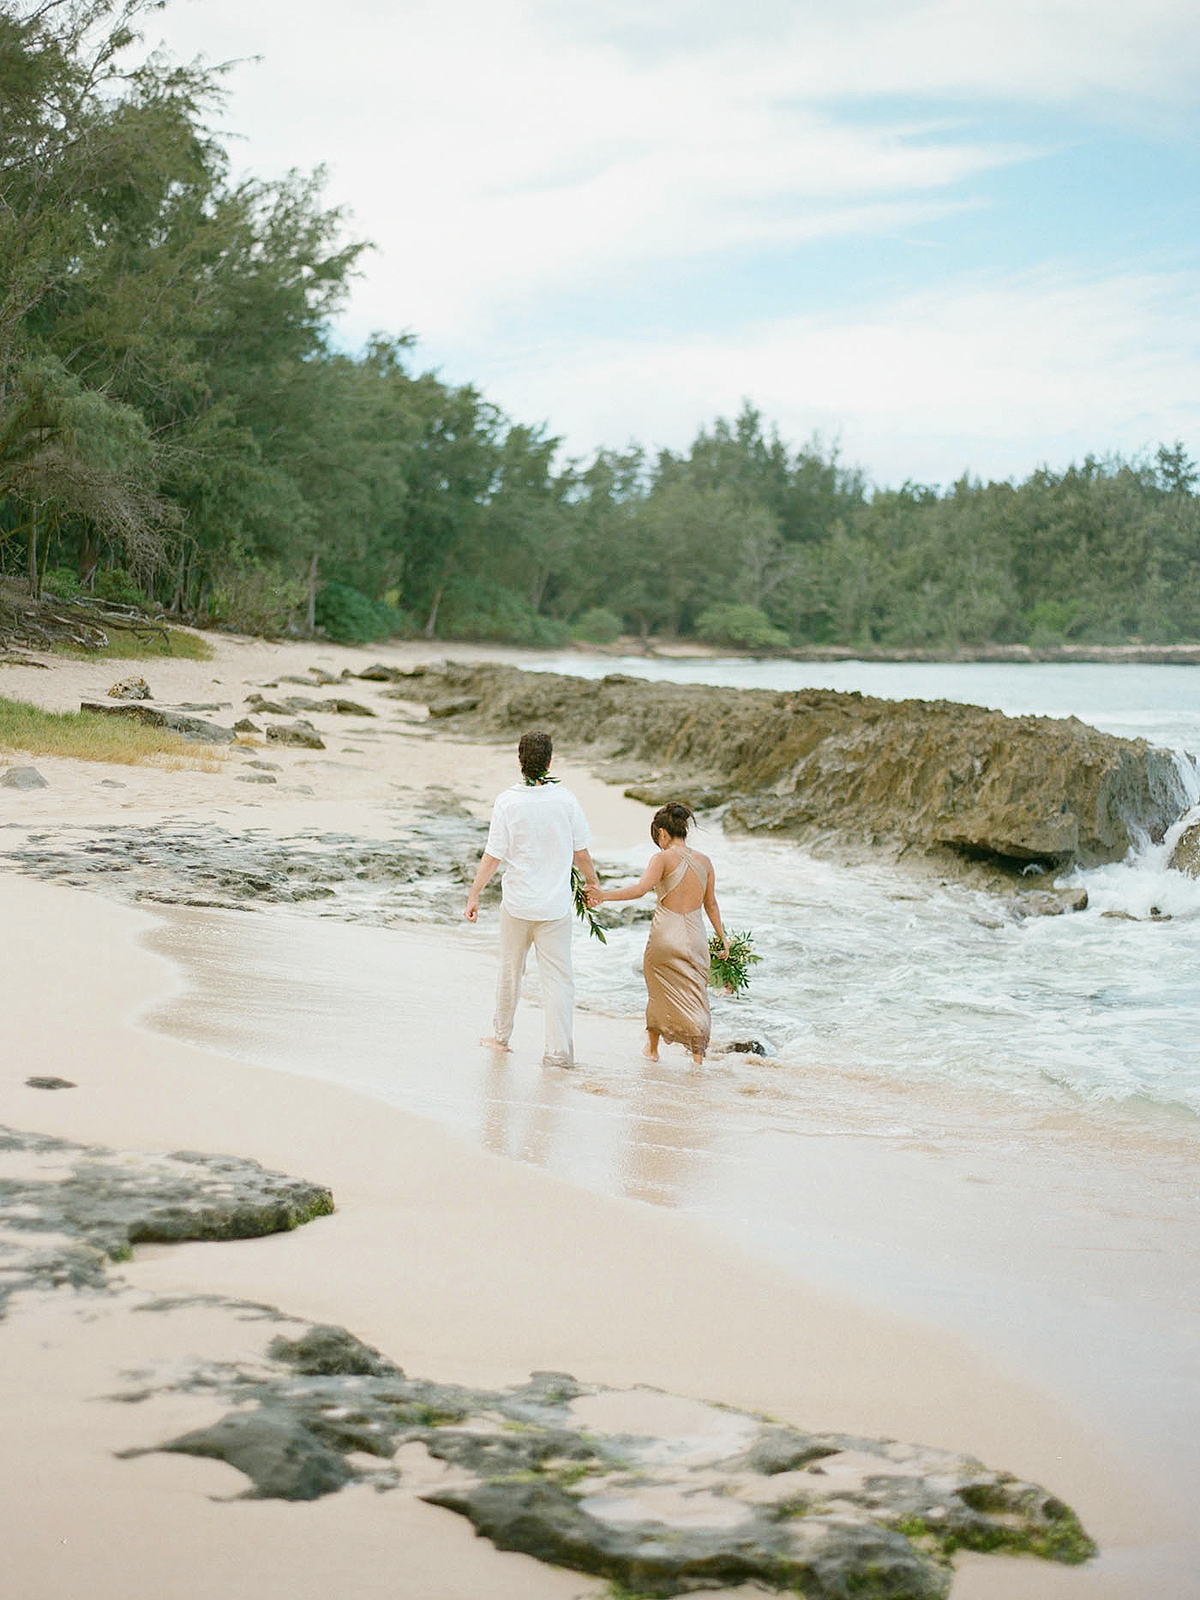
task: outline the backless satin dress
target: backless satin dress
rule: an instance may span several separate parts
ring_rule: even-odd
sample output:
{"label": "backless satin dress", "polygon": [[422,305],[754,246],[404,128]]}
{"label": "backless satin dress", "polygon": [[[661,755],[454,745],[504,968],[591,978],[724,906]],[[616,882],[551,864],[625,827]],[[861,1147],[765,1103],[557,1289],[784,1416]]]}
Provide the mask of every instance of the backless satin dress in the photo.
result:
{"label": "backless satin dress", "polygon": [[647,991],[646,1025],[649,1032],[659,1034],[664,1041],[683,1043],[693,1054],[703,1054],[710,1040],[711,1020],[708,998],[709,951],[701,907],[686,913],[669,910],[662,902],[682,881],[689,868],[699,878],[703,889],[707,889],[707,876],[687,852],[683,861],[656,886],[657,903],[643,960],[643,970]]}

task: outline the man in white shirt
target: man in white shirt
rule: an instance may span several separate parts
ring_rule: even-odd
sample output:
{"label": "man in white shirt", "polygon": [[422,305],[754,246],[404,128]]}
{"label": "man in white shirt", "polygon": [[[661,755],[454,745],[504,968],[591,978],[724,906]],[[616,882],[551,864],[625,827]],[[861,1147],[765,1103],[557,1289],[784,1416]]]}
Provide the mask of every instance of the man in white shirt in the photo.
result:
{"label": "man in white shirt", "polygon": [[573,1066],[573,978],[571,948],[575,908],[571,880],[572,865],[578,865],[587,884],[596,884],[596,873],[588,850],[590,836],[581,806],[574,794],[549,775],[553,741],[547,732],[524,733],[517,748],[523,780],[500,794],[495,802],[486,846],[463,913],[469,922],[477,921],[479,894],[500,866],[504,866],[500,920],[500,958],[493,1035],[481,1043],[507,1051],[529,947],[536,948],[545,1022],[544,1066]]}

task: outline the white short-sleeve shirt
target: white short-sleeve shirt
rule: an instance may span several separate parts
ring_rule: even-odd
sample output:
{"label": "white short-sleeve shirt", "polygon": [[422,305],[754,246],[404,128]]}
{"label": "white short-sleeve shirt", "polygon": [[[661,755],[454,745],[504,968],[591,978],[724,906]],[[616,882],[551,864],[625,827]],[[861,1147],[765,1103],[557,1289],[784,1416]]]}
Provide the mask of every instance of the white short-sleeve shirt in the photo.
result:
{"label": "white short-sleeve shirt", "polygon": [[590,847],[590,835],[580,804],[572,792],[560,783],[527,785],[523,781],[502,792],[495,801],[485,851],[504,864],[502,900],[510,915],[532,921],[547,921],[569,915],[575,907],[570,882],[573,852]]}

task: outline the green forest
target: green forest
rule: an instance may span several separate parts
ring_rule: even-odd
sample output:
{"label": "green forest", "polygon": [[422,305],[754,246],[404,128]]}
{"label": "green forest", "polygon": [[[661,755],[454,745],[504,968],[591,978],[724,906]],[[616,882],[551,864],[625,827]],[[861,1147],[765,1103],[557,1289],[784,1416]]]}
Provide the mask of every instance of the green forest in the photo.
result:
{"label": "green forest", "polygon": [[394,636],[473,639],[541,646],[631,634],[689,637],[751,649],[812,645],[938,649],[1001,643],[1146,643],[1200,640],[1200,510],[1196,467],[1180,442],[1138,460],[1090,457],[1060,473],[1040,468],[1021,481],[879,488],[818,439],[789,445],[751,405],[704,428],[685,452],[601,449],[591,460],[568,459],[547,425],[514,422],[478,390],[420,370],[411,333],[382,331],[355,355],[338,348],[333,329],[368,244],[348,237],[344,218],[326,202],[320,172],[276,182],[233,181],[227,148],[209,129],[222,95],[222,71],[138,56],[137,25],[154,0],[0,0],[0,576],[39,595],[93,595],[154,608],[201,626],[362,642]]}

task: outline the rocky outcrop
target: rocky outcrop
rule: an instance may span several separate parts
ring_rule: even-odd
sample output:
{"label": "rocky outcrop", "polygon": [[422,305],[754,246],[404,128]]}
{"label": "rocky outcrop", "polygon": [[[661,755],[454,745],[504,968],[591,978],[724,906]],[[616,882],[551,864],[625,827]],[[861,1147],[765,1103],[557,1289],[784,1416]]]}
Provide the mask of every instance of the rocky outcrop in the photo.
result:
{"label": "rocky outcrop", "polygon": [[210,743],[229,743],[235,738],[232,730],[179,710],[154,706],[138,701],[121,701],[109,704],[101,701],[84,701],[79,708],[83,711],[128,717],[148,725],[173,731],[190,741]]}
{"label": "rocky outcrop", "polygon": [[27,1288],[63,1286],[104,1288],[107,1262],[128,1259],[135,1243],[249,1238],[290,1229],[334,1209],[328,1188],[270,1171],[245,1158],[184,1151],[166,1154],[118,1151],[0,1127],[0,1312],[11,1295]]}
{"label": "rocky outcrop", "polygon": [[[401,919],[460,921],[465,887],[472,881],[487,834],[487,823],[471,816],[452,793],[430,786],[416,815],[395,839],[366,839],[352,834],[296,832],[281,840],[252,830],[236,832],[212,822],[179,820],[168,825],[109,824],[101,827],[62,824],[50,832],[33,832],[21,843],[12,834],[0,836],[0,865],[49,881],[96,886],[130,899],[244,910],[280,904],[303,909],[308,903],[349,920],[385,925]],[[273,761],[248,761],[256,782],[272,779],[280,768]],[[500,893],[497,885],[489,885],[484,903],[493,903]],[[630,919],[645,914],[640,907],[627,908]]]}
{"label": "rocky outcrop", "polygon": [[[254,1367],[204,1367],[170,1386],[223,1393],[234,1408],[214,1425],[165,1441],[158,1450],[223,1459],[247,1476],[247,1496],[310,1500],[358,1479],[386,1489],[403,1481],[390,1460],[402,1445],[420,1444],[444,1470],[443,1481],[419,1497],[462,1514],[498,1548],[611,1579],[626,1592],[666,1596],[746,1582],[815,1598],[870,1593],[902,1600],[939,1600],[950,1592],[952,1553],[958,1548],[1021,1551],[1064,1562],[1085,1561],[1095,1548],[1070,1509],[1046,1490],[963,1455],[884,1439],[802,1431],[731,1408],[687,1400],[648,1388],[614,1390],[578,1382],[567,1373],[541,1372],[517,1388],[492,1392],[414,1379],[342,1328],[312,1327],[296,1340],[277,1335]],[[381,1463],[364,1471],[364,1455]]]}
{"label": "rocky outcrop", "polygon": [[1184,829],[1175,844],[1169,860],[1169,867],[1193,877],[1200,878],[1200,819]]}
{"label": "rocky outcrop", "polygon": [[414,672],[405,682],[409,697],[443,706],[456,699],[463,728],[511,737],[530,727],[548,727],[563,748],[644,765],[649,771],[627,791],[649,804],[677,796],[703,806],[725,805],[727,828],[888,848],[893,854],[982,863],[1014,873],[1030,862],[1054,869],[1121,859],[1138,833],[1160,837],[1185,804],[1171,753],[1100,733],[1075,719],[1018,717],[949,702],[891,701],[823,690],[776,692],[655,683],[616,674],[596,681],[493,666],[443,664]]}

